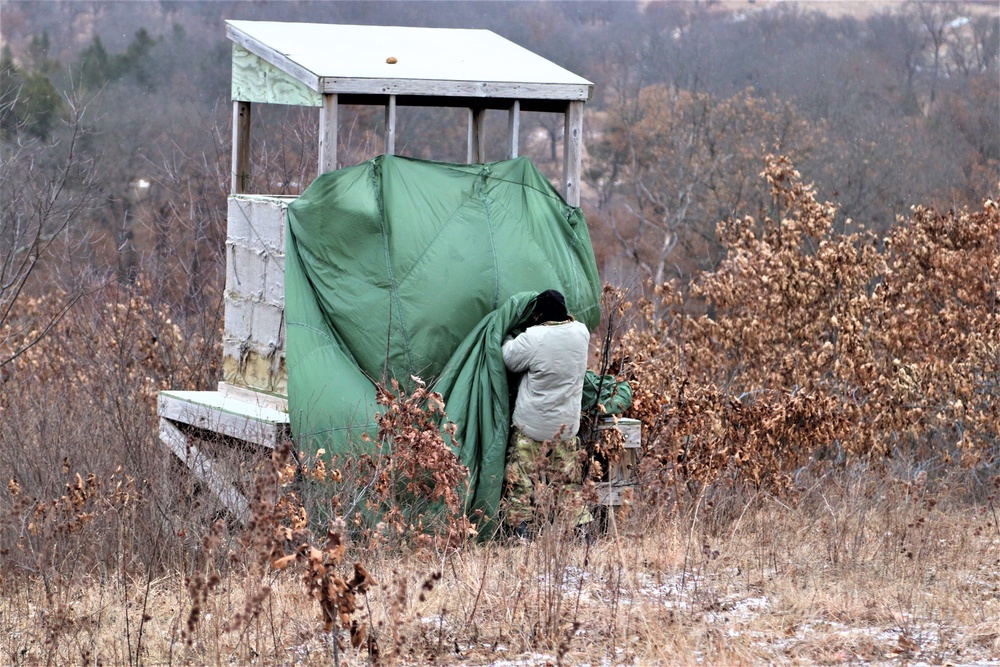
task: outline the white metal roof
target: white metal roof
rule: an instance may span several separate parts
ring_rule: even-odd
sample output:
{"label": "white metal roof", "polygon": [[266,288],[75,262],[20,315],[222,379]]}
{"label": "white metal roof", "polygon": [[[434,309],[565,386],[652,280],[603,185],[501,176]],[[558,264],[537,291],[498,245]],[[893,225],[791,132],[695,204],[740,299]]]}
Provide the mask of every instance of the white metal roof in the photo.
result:
{"label": "white metal roof", "polygon": [[319,92],[338,93],[494,97],[578,100],[588,100],[592,90],[591,82],[488,30],[248,21],[231,20],[227,22],[227,35],[233,41]]}

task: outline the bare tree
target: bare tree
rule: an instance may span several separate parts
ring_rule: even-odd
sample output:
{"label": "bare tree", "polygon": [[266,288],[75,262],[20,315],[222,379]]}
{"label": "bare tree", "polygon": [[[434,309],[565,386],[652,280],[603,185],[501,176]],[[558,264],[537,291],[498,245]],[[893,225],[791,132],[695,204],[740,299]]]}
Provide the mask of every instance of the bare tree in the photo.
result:
{"label": "bare tree", "polygon": [[947,54],[954,71],[966,77],[990,72],[991,68],[995,69],[1000,52],[1000,24],[995,17],[976,15],[969,17],[959,17],[952,22]]}
{"label": "bare tree", "polygon": [[930,42],[932,64],[930,77],[929,108],[934,106],[942,63],[942,57],[946,50],[947,29],[951,20],[954,3],[934,2],[913,2],[911,4],[926,32],[926,36]]}
{"label": "bare tree", "polygon": [[[73,222],[92,202],[96,194],[93,174],[79,149],[85,108],[68,99],[70,112],[64,137],[49,143],[17,131],[2,147],[3,154],[0,160],[0,369],[43,339],[83,292],[80,285],[66,294],[62,307],[53,315],[44,316],[40,321],[31,316],[19,317],[16,306],[31,286],[31,281],[45,261],[58,259],[55,252]],[[10,99],[0,101],[0,106],[18,104],[17,95]]]}
{"label": "bare tree", "polygon": [[[750,90],[723,101],[706,93],[694,94],[657,85],[642,89],[635,109],[629,106],[611,112],[611,118],[592,151],[608,163],[620,165],[604,174],[598,188],[618,189],[618,198],[602,195],[603,217],[620,248],[655,285],[666,281],[671,265],[706,268],[718,259],[715,224],[742,211],[758,213],[768,200],[755,190],[763,153],[784,152],[804,157],[809,149],[812,131],[791,105],[755,95]],[[681,257],[672,257],[675,249],[684,251]]]}

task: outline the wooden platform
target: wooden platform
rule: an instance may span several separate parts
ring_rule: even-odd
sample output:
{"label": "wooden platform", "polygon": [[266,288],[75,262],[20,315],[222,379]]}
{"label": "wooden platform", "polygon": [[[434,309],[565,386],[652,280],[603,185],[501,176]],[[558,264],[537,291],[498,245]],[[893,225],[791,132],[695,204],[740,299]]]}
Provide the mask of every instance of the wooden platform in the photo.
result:
{"label": "wooden platform", "polygon": [[[161,418],[189,425],[273,449],[288,430],[289,419],[288,414],[277,409],[265,399],[243,399],[221,391],[164,391],[159,393],[158,414]],[[247,390],[246,394],[258,394]]]}

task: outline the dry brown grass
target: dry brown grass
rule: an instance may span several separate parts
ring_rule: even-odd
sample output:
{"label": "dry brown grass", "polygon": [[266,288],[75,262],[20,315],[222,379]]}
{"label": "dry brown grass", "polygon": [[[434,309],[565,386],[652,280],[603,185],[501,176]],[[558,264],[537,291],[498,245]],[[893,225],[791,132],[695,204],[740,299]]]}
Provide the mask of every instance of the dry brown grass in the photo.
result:
{"label": "dry brown grass", "polygon": [[[481,664],[887,664],[905,660],[939,664],[968,664],[1000,656],[1000,574],[1000,530],[989,504],[969,503],[959,490],[915,485],[913,478],[890,482],[862,467],[820,479],[792,506],[772,497],[732,498],[713,507],[633,507],[610,523],[608,533],[589,546],[559,524],[532,542],[470,544],[458,549],[419,548],[377,553],[353,541],[336,570],[346,578],[355,559],[363,561],[376,582],[354,614],[378,643],[382,664]],[[0,654],[6,664],[234,664],[331,664],[336,646],[314,598],[304,593],[301,572],[256,567],[243,553],[234,533],[216,532],[213,564],[195,555],[193,568],[150,580],[123,580],[110,571],[79,578],[54,591],[41,576],[5,575],[5,594],[0,605]],[[200,618],[187,630],[193,601],[186,583],[199,568],[215,573],[216,581],[200,600]],[[364,647],[353,649],[341,631],[341,664],[368,664],[373,661]],[[264,585],[270,593],[251,602],[256,614],[237,625],[233,620]],[[145,617],[141,650],[136,656],[136,630]]]}

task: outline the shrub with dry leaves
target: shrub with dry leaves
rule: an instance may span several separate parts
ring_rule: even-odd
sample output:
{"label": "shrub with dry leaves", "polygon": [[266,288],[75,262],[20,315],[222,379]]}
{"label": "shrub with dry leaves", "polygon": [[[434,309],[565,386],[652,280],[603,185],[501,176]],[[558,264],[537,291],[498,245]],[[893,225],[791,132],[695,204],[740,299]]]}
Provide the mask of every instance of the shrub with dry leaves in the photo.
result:
{"label": "shrub with dry leaves", "polygon": [[619,353],[636,395],[629,415],[642,419],[647,453],[642,469],[652,498],[682,494],[712,483],[747,485],[780,493],[794,491],[793,473],[804,465],[864,458],[876,463],[900,455],[976,467],[997,465],[1000,418],[997,407],[1000,336],[996,298],[1000,266],[1000,205],[988,199],[981,210],[939,212],[919,207],[881,240],[848,219],[849,234],[838,231],[837,205],[817,201],[814,191],[785,158],[768,156],[765,172],[778,214],[761,220],[742,218],[719,224],[719,235],[727,252],[724,262],[686,287],[675,283],[655,286],[655,304],[644,300],[635,305],[646,321],[625,333]]}

